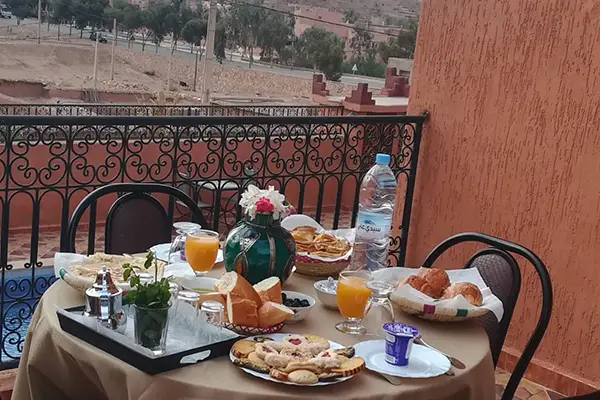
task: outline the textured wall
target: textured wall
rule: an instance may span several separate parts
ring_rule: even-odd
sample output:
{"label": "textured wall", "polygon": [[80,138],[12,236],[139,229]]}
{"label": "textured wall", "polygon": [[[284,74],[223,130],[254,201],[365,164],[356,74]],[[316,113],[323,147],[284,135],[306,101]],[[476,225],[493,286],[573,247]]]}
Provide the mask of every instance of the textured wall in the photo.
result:
{"label": "textured wall", "polygon": [[[553,363],[580,377],[600,382],[600,291],[598,287],[600,246],[600,2],[596,0],[423,0],[409,110],[412,114],[429,109],[432,117],[424,130],[407,263],[418,264],[436,243],[455,232],[471,230],[483,231],[524,244],[538,253],[547,264],[553,280],[555,302],[551,325],[535,358]],[[534,325],[539,308],[540,288],[528,265],[518,306],[507,341],[507,346],[522,349]],[[457,265],[473,248],[446,258],[446,266]]]}

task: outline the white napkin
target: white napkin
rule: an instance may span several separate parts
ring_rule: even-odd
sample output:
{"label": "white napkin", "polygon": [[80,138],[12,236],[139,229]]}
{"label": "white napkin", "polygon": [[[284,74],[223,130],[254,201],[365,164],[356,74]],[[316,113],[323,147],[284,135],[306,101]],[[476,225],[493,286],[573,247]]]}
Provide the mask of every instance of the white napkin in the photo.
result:
{"label": "white napkin", "polygon": [[[477,286],[481,290],[483,298],[483,303],[481,307],[474,306],[470,303],[461,295],[451,299],[445,300],[436,300],[424,294],[408,285],[404,285],[396,289],[390,297],[392,301],[399,298],[405,298],[415,301],[415,300],[428,305],[434,305],[438,308],[452,308],[469,309],[469,310],[481,308],[487,309],[493,313],[499,322],[501,321],[504,313],[503,305],[500,299],[495,296],[486,284],[476,268],[468,268],[470,269],[450,270],[446,270],[451,283],[460,282],[469,282]],[[396,268],[387,268],[374,272],[375,279],[387,281],[396,281],[401,280],[410,275],[416,275],[419,271],[419,269],[394,267]]]}

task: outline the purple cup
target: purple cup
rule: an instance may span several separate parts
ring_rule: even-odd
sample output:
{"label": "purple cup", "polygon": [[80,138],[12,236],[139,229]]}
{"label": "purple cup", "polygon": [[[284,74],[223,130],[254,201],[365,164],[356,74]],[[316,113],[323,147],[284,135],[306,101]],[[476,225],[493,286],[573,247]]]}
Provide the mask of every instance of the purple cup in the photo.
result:
{"label": "purple cup", "polygon": [[406,366],[408,363],[414,339],[419,333],[418,329],[406,324],[398,322],[389,322],[382,325],[382,327],[386,334],[385,337],[385,360],[390,364],[398,366]]}

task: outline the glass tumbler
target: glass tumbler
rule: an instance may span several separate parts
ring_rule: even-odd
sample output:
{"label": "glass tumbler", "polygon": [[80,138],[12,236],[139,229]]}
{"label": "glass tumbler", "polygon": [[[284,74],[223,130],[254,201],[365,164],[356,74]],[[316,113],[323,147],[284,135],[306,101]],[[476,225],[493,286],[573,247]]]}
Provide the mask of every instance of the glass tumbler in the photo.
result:
{"label": "glass tumbler", "polygon": [[187,236],[201,229],[201,226],[198,224],[190,222],[177,222],[172,225],[176,229],[177,235],[171,244],[169,251],[168,258],[168,264],[172,264],[186,261],[185,250],[185,243]]}
{"label": "glass tumbler", "polygon": [[364,285],[372,291],[369,300],[369,305],[362,323],[366,328],[366,334],[376,336],[381,339],[385,339],[385,332],[383,329],[383,324],[389,322],[395,322],[395,319],[393,306],[389,298],[390,294],[395,290],[395,285],[391,283],[377,280],[369,281]]}

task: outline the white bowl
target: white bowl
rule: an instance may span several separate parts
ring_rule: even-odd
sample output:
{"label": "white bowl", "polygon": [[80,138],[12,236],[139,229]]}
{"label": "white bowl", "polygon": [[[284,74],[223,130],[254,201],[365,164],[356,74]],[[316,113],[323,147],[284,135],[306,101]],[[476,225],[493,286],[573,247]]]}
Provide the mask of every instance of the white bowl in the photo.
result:
{"label": "white bowl", "polygon": [[215,292],[214,286],[219,280],[215,278],[209,277],[196,277],[189,279],[185,279],[181,281],[181,286],[186,290],[190,290],[195,291],[200,293]]}
{"label": "white bowl", "polygon": [[286,320],[286,322],[298,322],[305,319],[308,315],[313,307],[316,303],[315,299],[308,295],[299,292],[289,291],[284,291],[283,292],[289,298],[297,299],[302,300],[307,300],[310,306],[306,307],[289,307],[295,312],[294,316]]}
{"label": "white bowl", "polygon": [[314,287],[317,294],[317,297],[322,304],[327,308],[335,310],[338,310],[337,299],[336,293],[332,293],[324,290],[323,287],[324,284],[327,284],[328,280],[322,280],[315,282]]}

